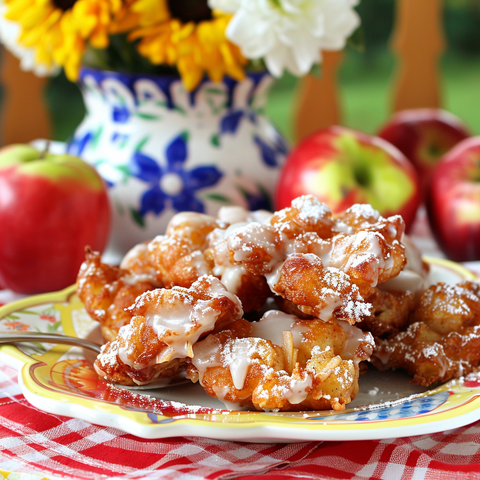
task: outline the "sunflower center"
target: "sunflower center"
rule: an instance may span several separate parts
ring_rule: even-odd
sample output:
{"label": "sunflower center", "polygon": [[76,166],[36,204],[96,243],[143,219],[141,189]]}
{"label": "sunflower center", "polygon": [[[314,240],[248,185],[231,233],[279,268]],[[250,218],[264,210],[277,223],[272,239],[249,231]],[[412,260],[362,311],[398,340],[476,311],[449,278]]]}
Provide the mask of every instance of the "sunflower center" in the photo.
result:
{"label": "sunflower center", "polygon": [[[212,19],[212,12],[208,5],[207,0],[168,0],[168,6],[172,17],[180,20],[185,23],[192,21],[196,23],[203,21]],[[67,0],[62,0],[67,4]]]}
{"label": "sunflower center", "polygon": [[54,5],[63,10],[64,11],[70,10],[76,2],[78,0],[53,0]]}

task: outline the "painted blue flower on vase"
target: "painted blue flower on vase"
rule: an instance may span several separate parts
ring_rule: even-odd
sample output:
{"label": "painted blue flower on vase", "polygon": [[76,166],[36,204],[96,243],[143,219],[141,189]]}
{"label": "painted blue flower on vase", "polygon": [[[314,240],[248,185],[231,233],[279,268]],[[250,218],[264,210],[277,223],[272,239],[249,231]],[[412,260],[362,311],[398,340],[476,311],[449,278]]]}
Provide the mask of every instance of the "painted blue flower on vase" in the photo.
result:
{"label": "painted blue flower on vase", "polygon": [[232,133],[230,134],[235,134],[238,128],[239,128],[240,122],[244,115],[244,110],[237,110],[235,111],[230,111],[224,116],[222,118],[220,122],[220,130],[221,134]]}
{"label": "painted blue flower on vase", "polygon": [[272,210],[272,202],[270,194],[265,190],[261,184],[257,184],[257,188],[255,192],[249,191],[241,187],[237,187],[243,196],[248,206],[247,208],[251,211],[262,210]]}
{"label": "painted blue flower on vase", "polygon": [[283,158],[288,151],[288,147],[283,140],[280,135],[277,135],[276,142],[271,145],[264,140],[258,135],[254,135],[253,140],[260,152],[262,160],[268,167],[280,167],[280,162],[279,158]]}
{"label": "painted blue flower on vase", "polygon": [[216,166],[210,165],[199,166],[188,170],[185,166],[188,156],[188,132],[182,132],[168,144],[165,152],[166,166],[162,167],[156,160],[143,153],[138,149],[134,154],[131,160],[131,174],[137,178],[147,183],[149,187],[143,194],[140,200],[140,206],[137,213],[142,218],[149,212],[160,215],[169,204],[175,211],[192,211],[204,213],[205,207],[202,201],[195,195],[199,190],[216,185],[223,175]]}
{"label": "painted blue flower on vase", "polygon": [[[252,135],[252,140],[258,149],[262,160],[267,167],[276,168],[280,167],[281,161],[288,152],[288,146],[282,136],[278,134],[268,142],[257,134]],[[245,110],[229,110],[227,114],[222,117],[220,121],[220,134],[214,137],[216,144],[219,144],[220,135],[231,134],[235,135],[240,126],[242,119],[246,119],[255,125],[257,116],[254,110],[249,109]]]}
{"label": "painted blue flower on vase", "polygon": [[74,156],[82,156],[83,152],[89,144],[93,141],[94,137],[93,132],[89,131],[81,136],[76,136],[70,140],[67,146],[67,153]]}

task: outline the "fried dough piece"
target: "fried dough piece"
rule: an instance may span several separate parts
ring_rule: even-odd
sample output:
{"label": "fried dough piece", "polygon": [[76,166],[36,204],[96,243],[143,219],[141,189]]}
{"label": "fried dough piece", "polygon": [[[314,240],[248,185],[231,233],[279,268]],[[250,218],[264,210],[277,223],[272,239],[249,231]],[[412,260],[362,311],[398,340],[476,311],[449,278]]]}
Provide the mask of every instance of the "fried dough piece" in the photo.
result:
{"label": "fried dough piece", "polygon": [[409,317],[411,313],[415,308],[417,301],[414,291],[398,292],[400,291],[385,292],[376,288],[371,296],[367,297],[367,302],[372,305],[372,314],[364,318],[359,326],[362,330],[371,332],[374,337],[385,338],[393,336],[406,328],[409,323]]}
{"label": "fried dough piece", "polygon": [[183,212],[174,216],[170,221],[164,236],[158,236],[149,243],[149,250],[152,264],[156,267],[158,277],[166,288],[177,286],[188,288],[199,278],[203,275],[212,275],[212,265],[204,258],[204,252],[208,245],[207,235],[219,226],[215,218],[204,214],[192,212]]}
{"label": "fried dough piece", "polygon": [[353,324],[371,315],[371,305],[365,302],[361,296],[358,287],[350,281],[350,277],[337,269],[324,267],[320,259],[312,254],[291,254],[282,265],[277,279],[271,282],[275,293],[292,302],[303,312],[326,321],[332,318],[343,320]]}
{"label": "fried dough piece", "polygon": [[[334,219],[328,207],[310,195],[294,199],[291,207],[275,213],[267,224],[251,223],[232,230],[226,237],[232,264],[242,266],[251,274],[265,276],[273,293],[281,295],[282,289],[275,286],[276,277],[282,266],[291,257],[299,254],[308,255],[315,255],[330,273],[335,269],[349,277],[349,282],[357,286],[361,297],[365,298],[374,293],[375,287],[396,277],[404,268],[406,264],[405,248],[401,243],[404,233],[404,223],[400,216],[384,218],[370,206],[356,205]],[[319,316],[318,312],[307,312],[296,300],[286,297],[307,313]],[[308,309],[313,305],[302,305]]]}
{"label": "fried dough piece", "polygon": [[332,213],[326,204],[319,201],[313,195],[305,195],[297,198],[292,201],[291,206],[279,211],[275,212],[271,218],[270,223],[276,230],[281,232],[286,235],[288,239],[292,240],[305,233],[310,232],[316,233],[320,239],[329,239],[335,235],[334,227],[335,226]]}
{"label": "fried dough piece", "polygon": [[419,305],[410,319],[411,323],[406,330],[386,340],[379,341],[371,361],[378,369],[399,368],[405,369],[413,377],[413,381],[425,387],[470,373],[480,365],[480,284],[473,282],[465,281],[455,285],[439,283],[428,288],[421,296]]}
{"label": "fried dough piece", "polygon": [[357,204],[336,217],[336,225],[345,225],[352,230],[334,237],[328,266],[339,268],[350,276],[360,289],[362,296],[366,297],[373,293],[373,288],[395,277],[403,270],[407,263],[404,246],[402,242],[405,229],[403,219],[398,215],[385,218],[370,206]]}
{"label": "fried dough piece", "polygon": [[377,232],[361,231],[353,235],[339,235],[334,238],[328,266],[337,268],[349,275],[353,282],[359,287],[361,295],[366,297],[373,293],[375,287],[395,277],[402,271],[406,264],[403,245],[399,242],[389,245],[381,234]]}
{"label": "fried dough piece", "polygon": [[239,297],[242,303],[245,312],[260,311],[264,306],[266,301],[271,295],[270,289],[267,284],[265,278],[261,275],[257,275],[248,271],[241,264],[234,264],[231,260],[226,238],[228,230],[218,228],[209,235],[209,247],[205,252],[205,257],[213,266],[213,273],[225,286],[229,292],[233,293]]}
{"label": "fried dough piece", "polygon": [[121,328],[115,340],[106,344],[97,358],[94,365],[97,372],[102,378],[124,385],[147,384],[158,378],[163,378],[177,372],[185,363],[187,357],[193,356],[192,346],[209,332],[222,328],[242,317],[243,311],[238,298],[226,290],[219,280],[211,276],[201,276],[190,288],[176,287],[169,289],[158,289],[141,294],[127,311],[132,315],[131,323]]}
{"label": "fried dough piece", "polygon": [[227,220],[246,222],[269,216],[264,212],[249,212],[239,207],[222,208],[219,214],[219,219],[203,214],[192,212],[185,212],[175,215],[169,223],[165,235],[156,237],[148,245],[150,260],[155,267],[157,276],[167,288],[178,286],[189,288],[201,275],[214,275],[220,278],[229,291],[241,299],[244,310],[248,312],[261,309],[271,293],[263,277],[253,275],[240,267],[232,265],[224,246],[224,233],[228,226]]}
{"label": "fried dough piece", "polygon": [[120,268],[129,272],[133,277],[134,275],[136,281],[145,281],[158,286],[163,286],[162,280],[158,278],[156,269],[152,261],[149,249],[151,243],[147,242],[143,242],[135,246],[128,251],[120,263]]}
{"label": "fried dough piece", "polygon": [[287,241],[283,235],[272,226],[251,223],[233,232],[227,239],[228,246],[232,263],[239,265],[255,276],[265,276],[271,292],[294,304],[304,313],[328,321],[333,314],[337,318],[341,318],[353,323],[370,314],[369,306],[365,303],[359,292],[358,287],[350,281],[350,277],[338,269],[324,267],[321,257],[326,242],[314,232],[301,233],[296,239]]}
{"label": "fried dough piece", "polygon": [[77,279],[77,293],[90,317],[101,324],[101,332],[105,341],[113,340],[117,336],[119,329],[131,321],[131,314],[125,309],[134,303],[135,299],[143,293],[157,287],[156,279],[149,276],[137,276],[130,271],[102,263],[100,254],[87,249],[86,258],[81,267]]}
{"label": "fried dough piece", "polygon": [[302,320],[278,311],[268,311],[259,322],[250,323],[242,319],[237,321],[226,330],[210,335],[193,347],[194,354],[187,369],[188,376],[194,381],[199,381],[208,394],[236,407],[244,406],[260,410],[293,411],[313,409],[331,409],[340,410],[355,397],[358,391],[359,362],[368,359],[374,347],[372,335],[344,322],[324,322],[320,320]]}

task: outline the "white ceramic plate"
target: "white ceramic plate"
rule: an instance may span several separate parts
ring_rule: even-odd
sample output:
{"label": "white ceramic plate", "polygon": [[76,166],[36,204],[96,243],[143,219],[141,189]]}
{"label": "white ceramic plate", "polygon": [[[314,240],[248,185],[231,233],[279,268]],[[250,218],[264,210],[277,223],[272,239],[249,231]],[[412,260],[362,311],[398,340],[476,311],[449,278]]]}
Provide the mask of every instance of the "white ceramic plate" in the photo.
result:
{"label": "white ceramic plate", "polygon": [[[19,370],[19,382],[28,401],[41,410],[84,420],[101,425],[114,427],[143,438],[159,438],[181,436],[197,436],[226,440],[260,442],[279,442],[325,440],[358,440],[391,438],[432,433],[462,426],[480,419],[480,376],[475,375],[428,390],[410,383],[410,378],[398,372],[379,372],[373,369],[360,378],[360,392],[354,401],[341,413],[322,411],[290,413],[275,413],[226,410],[222,403],[206,395],[199,385],[187,384],[167,389],[147,391],[141,393],[113,387],[98,378],[92,366],[94,354],[77,348],[38,344],[33,346],[0,346],[0,360]],[[90,319],[75,293],[75,287],[70,287],[64,291],[27,298],[0,308],[0,330],[29,330],[63,332],[68,335],[99,340],[98,324]],[[430,283],[441,281],[454,283],[464,279],[474,279],[474,275],[460,266],[443,260],[429,259],[431,266]]]}

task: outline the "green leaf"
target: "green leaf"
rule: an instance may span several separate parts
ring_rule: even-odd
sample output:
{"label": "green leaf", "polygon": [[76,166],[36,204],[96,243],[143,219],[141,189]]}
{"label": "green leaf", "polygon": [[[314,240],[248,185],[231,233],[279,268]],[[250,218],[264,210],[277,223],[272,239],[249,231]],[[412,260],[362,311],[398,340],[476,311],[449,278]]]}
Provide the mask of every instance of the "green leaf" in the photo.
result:
{"label": "green leaf", "polygon": [[31,341],[32,345],[36,346],[39,351],[40,349],[40,352],[46,352],[46,348],[44,347],[42,343],[36,342],[32,342]]}
{"label": "green leaf", "polygon": [[97,148],[101,137],[103,132],[103,126],[100,126],[96,133],[95,133],[94,137],[92,141],[92,146],[93,148]]}
{"label": "green leaf", "polygon": [[142,150],[142,149],[149,140],[150,137],[148,135],[142,139],[137,145],[134,150],[137,152],[138,151]]}
{"label": "green leaf", "polygon": [[177,105],[174,106],[174,110],[175,110],[184,115],[188,114],[187,113],[185,109]]}
{"label": "green leaf", "polygon": [[130,212],[131,214],[133,219],[139,226],[143,228],[145,227],[145,223],[144,219],[138,211],[132,208],[131,207]]}
{"label": "green leaf", "polygon": [[189,132],[185,130],[181,134],[182,137],[186,144],[187,143],[188,143],[190,136]]}
{"label": "green leaf", "polygon": [[33,315],[38,315],[38,312],[33,311],[29,310],[21,310],[17,312],[19,313]]}
{"label": "green leaf", "polygon": [[205,91],[206,93],[218,95],[224,95],[225,93],[224,91],[218,88],[212,87],[214,88],[210,87],[212,88],[206,88]]}
{"label": "green leaf", "polygon": [[322,70],[320,65],[318,64],[314,64],[311,69],[310,72],[310,74],[314,77],[318,79],[321,78],[322,74]]}
{"label": "green leaf", "polygon": [[61,321],[57,321],[52,324],[49,324],[48,327],[48,331],[51,332],[57,332],[61,327]]}
{"label": "green leaf", "polygon": [[150,121],[155,121],[161,119],[161,117],[157,115],[153,115],[144,113],[137,112],[136,115],[137,116],[142,119]]}
{"label": "green leaf", "polygon": [[237,185],[237,188],[239,191],[243,196],[247,201],[249,197],[249,192],[243,187],[239,185]]}
{"label": "green leaf", "polygon": [[348,39],[347,44],[354,49],[362,53],[366,52],[365,51],[365,34],[364,30],[362,26],[359,26]]}
{"label": "green leaf", "polygon": [[130,176],[130,170],[128,166],[126,165],[122,165],[124,166],[118,166],[117,169],[122,173],[124,177],[123,179],[123,183],[127,183],[126,182]]}
{"label": "green leaf", "polygon": [[220,194],[217,194],[213,193],[211,194],[205,194],[204,197],[211,200],[220,202],[228,204],[230,204],[232,203],[230,199]]}
{"label": "green leaf", "polygon": [[5,317],[5,318],[9,320],[19,320],[20,318],[20,317],[13,314],[10,314]]}
{"label": "green leaf", "polygon": [[216,147],[220,147],[220,137],[218,133],[211,135],[210,142],[211,144]]}
{"label": "green leaf", "polygon": [[222,102],[218,105],[216,105],[214,100],[212,98],[208,97],[207,98],[207,103],[209,106],[213,115],[216,115],[225,110],[227,106],[227,102]]}

